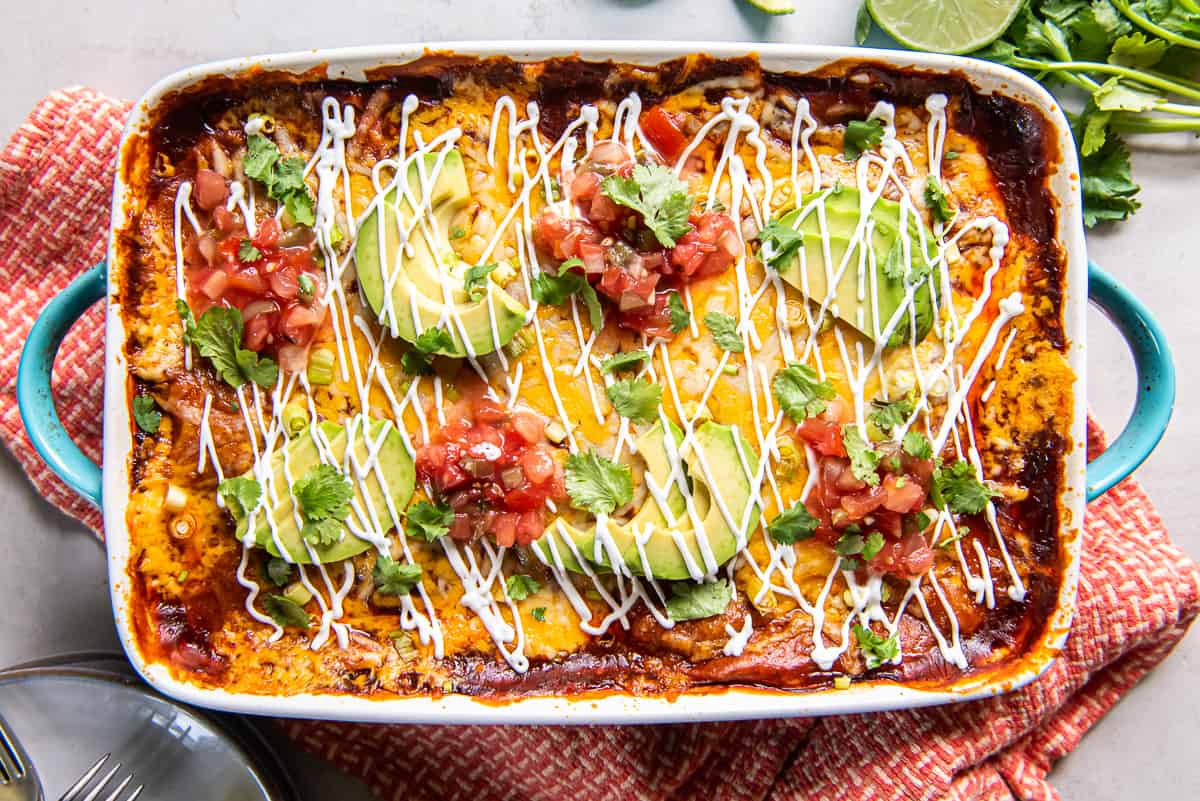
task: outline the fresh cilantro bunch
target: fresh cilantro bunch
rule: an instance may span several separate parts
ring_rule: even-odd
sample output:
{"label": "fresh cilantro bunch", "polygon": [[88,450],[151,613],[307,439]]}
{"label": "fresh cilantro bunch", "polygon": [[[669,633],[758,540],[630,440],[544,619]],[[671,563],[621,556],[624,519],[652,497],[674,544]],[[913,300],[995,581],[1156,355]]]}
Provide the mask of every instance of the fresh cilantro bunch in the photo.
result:
{"label": "fresh cilantro bunch", "polygon": [[[970,55],[1012,66],[1053,87],[1081,92],[1086,102],[1070,115],[1081,163],[1085,222],[1089,227],[1103,221],[1125,219],[1141,205],[1135,197],[1141,188],[1132,179],[1128,152],[1119,134],[1187,131],[1200,135],[1200,84],[1195,80],[1200,69],[1200,4],[1193,0],[1030,0],[998,41]],[[869,27],[869,18],[862,16],[857,33],[865,36],[864,23]]]}

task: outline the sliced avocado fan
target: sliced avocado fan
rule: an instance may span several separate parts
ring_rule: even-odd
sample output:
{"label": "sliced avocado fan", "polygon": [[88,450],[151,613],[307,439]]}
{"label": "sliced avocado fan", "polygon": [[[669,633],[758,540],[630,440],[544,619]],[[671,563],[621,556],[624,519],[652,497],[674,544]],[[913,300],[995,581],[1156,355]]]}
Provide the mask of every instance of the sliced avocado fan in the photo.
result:
{"label": "sliced avocado fan", "polygon": [[[804,236],[801,248],[776,267],[781,277],[818,306],[824,303],[829,311],[873,341],[876,337],[876,324],[880,335],[905,300],[907,287],[915,284],[913,300],[887,341],[886,347],[895,347],[913,340],[913,316],[915,312],[915,343],[927,336],[934,320],[933,281],[924,280],[934,255],[932,234],[924,229],[916,212],[908,213],[907,235],[901,236],[900,204],[880,197],[870,209],[866,225],[871,231],[870,238],[864,235],[854,242],[856,232],[862,223],[861,208],[863,197],[857,189],[844,188],[813,193],[802,197],[800,207],[780,217],[779,224],[798,229]],[[829,286],[846,263],[832,293]],[[908,259],[904,257],[904,242],[908,242]],[[823,204],[824,231],[819,211]],[[825,245],[827,241],[830,261],[826,260]],[[862,242],[870,241],[865,253]],[[806,216],[796,224],[802,212]],[[853,251],[846,257],[853,241]]]}
{"label": "sliced avocado fan", "polygon": [[[735,555],[738,545],[738,529],[744,521],[743,536],[748,537],[759,524],[761,510],[753,497],[755,488],[746,473],[756,475],[759,461],[751,445],[731,427],[708,421],[695,430],[694,445],[683,457],[685,477],[691,487],[692,507],[701,527],[696,528],[677,480],[672,474],[666,432],[661,422],[652,427],[635,443],[646,464],[646,472],[663,494],[661,505],[652,495],[629,522],[622,525],[608,523],[609,547],[615,549],[633,574],[668,580],[685,580],[694,577],[688,562],[702,573],[707,572],[700,538],[704,537],[716,565],[722,565]],[[564,538],[569,538],[576,550],[594,572],[611,572],[610,556],[603,544],[597,549],[597,528],[581,529],[557,519],[532,546],[548,564],[557,564],[552,549],[565,568],[574,572],[585,572]],[[676,450],[683,444],[683,433],[672,423],[668,424],[673,443],[669,450]],[[635,537],[639,532],[646,539],[640,550]]]}
{"label": "sliced avocado fan", "polygon": [[[390,422],[361,417],[345,426],[326,421],[311,425],[272,455],[270,466],[273,479],[274,500],[268,495],[255,516],[255,543],[275,556],[281,556],[276,539],[285,547],[290,561],[307,565],[313,561],[302,540],[297,521],[300,516],[289,488],[288,474],[293,483],[323,461],[342,469],[353,429],[353,453],[356,463],[365,464],[370,457],[369,450],[384,436],[377,452],[377,470],[371,470],[363,481],[351,480],[355,494],[349,520],[358,520],[354,508],[360,509],[385,532],[392,527],[392,511],[402,514],[413,494],[415,478],[414,465],[397,430]],[[332,544],[312,545],[318,562],[325,563],[336,562],[359,554],[372,547],[371,543],[354,535],[343,522],[340,539]],[[248,520],[235,514],[239,538],[244,535]],[[319,450],[315,431],[317,426],[328,446]],[[253,470],[243,476],[254,480]],[[274,521],[274,537],[272,531],[269,520]],[[367,420],[365,431],[361,419]]]}
{"label": "sliced avocado fan", "polygon": [[[457,150],[446,151],[439,170],[439,153],[425,154],[420,165],[414,160],[407,173],[408,193],[395,189],[387,193],[363,221],[354,251],[358,281],[364,300],[383,324],[385,330],[413,344],[422,331],[439,326],[450,336],[453,344],[436,352],[459,359],[468,355],[464,334],[473,355],[487,354],[508,343],[525,323],[527,308],[489,280],[482,298],[473,301],[464,287],[465,272],[470,266],[455,258],[449,239],[452,220],[470,201],[470,190],[462,157]],[[415,215],[410,197],[419,205],[428,198],[428,206]],[[407,247],[401,248],[403,232],[407,232]],[[422,191],[422,172],[429,195]]]}

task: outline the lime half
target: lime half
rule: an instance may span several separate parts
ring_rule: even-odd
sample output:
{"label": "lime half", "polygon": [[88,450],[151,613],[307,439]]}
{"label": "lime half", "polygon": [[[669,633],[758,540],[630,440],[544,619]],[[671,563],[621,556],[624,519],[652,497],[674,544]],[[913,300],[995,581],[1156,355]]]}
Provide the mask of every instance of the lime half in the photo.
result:
{"label": "lime half", "polygon": [[878,25],[901,44],[913,49],[953,54],[964,54],[982,48],[1000,37],[1020,11],[1024,0],[867,0],[868,10]]}
{"label": "lime half", "polygon": [[748,0],[749,4],[757,9],[771,15],[777,15],[790,14],[794,12],[795,8],[792,0]]}

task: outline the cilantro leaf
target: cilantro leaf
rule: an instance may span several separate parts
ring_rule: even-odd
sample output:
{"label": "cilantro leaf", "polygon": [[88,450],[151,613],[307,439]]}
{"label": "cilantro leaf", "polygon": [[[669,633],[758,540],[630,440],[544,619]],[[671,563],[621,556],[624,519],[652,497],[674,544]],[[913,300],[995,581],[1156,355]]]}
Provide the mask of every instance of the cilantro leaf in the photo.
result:
{"label": "cilantro leaf", "polygon": [[795,253],[803,243],[804,239],[803,233],[790,225],[784,224],[777,219],[771,218],[758,233],[757,237],[761,244],[760,257],[765,265],[772,268],[776,268]]}
{"label": "cilantro leaf", "polygon": [[815,369],[809,365],[793,362],[777,373],[772,383],[773,393],[783,411],[797,423],[824,412],[826,408],[825,401],[836,398],[836,392],[830,383],[820,381]]}
{"label": "cilantro leaf", "polygon": [[677,622],[711,617],[723,613],[733,599],[734,588],[725,578],[717,581],[704,583],[678,582],[673,585],[671,598],[667,599],[665,606],[669,617]]}
{"label": "cilantro leaf", "polygon": [[766,532],[777,542],[783,544],[792,544],[796,542],[812,538],[821,521],[811,514],[803,503],[798,503],[777,516],[768,526]]}
{"label": "cilantro leaf", "polygon": [[315,223],[315,204],[304,180],[305,161],[298,157],[282,158],[278,147],[266,137],[259,134],[251,134],[247,139],[247,152],[243,161],[243,169],[247,176],[264,184],[271,198],[283,204],[286,210],[297,223],[309,226]]}
{"label": "cilantro leaf", "polygon": [[854,556],[862,553],[864,546],[864,539],[861,534],[845,533],[836,542],[834,547],[837,554],[841,556]]}
{"label": "cilantro leaf", "polygon": [[619,415],[640,423],[647,423],[657,418],[657,413],[661,403],[662,386],[651,384],[643,379],[635,378],[616,382],[606,388],[606,394]]}
{"label": "cilantro leaf", "polygon": [[572,454],[568,457],[565,470],[566,489],[574,508],[598,514],[609,514],[629,503],[632,498],[632,480],[630,468],[601,457],[593,450],[585,454]]}
{"label": "cilantro leaf", "polygon": [[471,300],[476,301],[481,299],[485,295],[489,274],[500,266],[496,263],[471,266],[464,275],[464,289]]}
{"label": "cilantro leaf", "polygon": [[431,362],[430,357],[436,353],[446,351],[452,351],[454,347],[454,341],[450,334],[443,329],[434,327],[427,329],[417,336],[416,340],[401,358],[401,367],[404,373],[415,376],[428,374],[431,370]]}
{"label": "cilantro leaf", "polygon": [[846,161],[853,161],[857,159],[866,151],[881,143],[884,135],[884,126],[878,118],[864,121],[854,120],[847,122],[844,134],[843,154]]}
{"label": "cilantro leaf", "polygon": [[1150,110],[1160,104],[1165,102],[1165,98],[1157,93],[1136,88],[1124,83],[1118,78],[1114,77],[1105,82],[1092,96],[1092,101],[1099,110],[1105,112],[1120,111],[1137,112]]}
{"label": "cilantro leaf", "polygon": [[934,219],[944,223],[950,221],[953,216],[953,211],[948,202],[947,196],[936,178],[930,174],[925,181],[924,196],[925,202]]}
{"label": "cilantro leaf", "polygon": [[259,134],[252,134],[247,139],[247,151],[243,161],[243,170],[247,176],[262,183],[266,184],[270,183],[271,170],[280,157],[280,153],[277,147],[266,137]]}
{"label": "cilantro leaf", "polygon": [[1141,187],[1132,180],[1128,151],[1120,138],[1110,132],[1107,136],[1103,146],[1089,156],[1084,156],[1081,161],[1082,176],[1081,183],[1084,202],[1084,221],[1089,228],[1099,222],[1124,220],[1142,205],[1135,198]]}
{"label": "cilantro leaf", "polygon": [[913,412],[916,405],[910,396],[893,401],[887,401],[876,399],[871,402],[872,410],[867,419],[884,432],[889,432],[895,427],[904,423]]}
{"label": "cilantro leaf", "polygon": [[229,509],[238,517],[245,517],[258,507],[262,494],[262,488],[257,480],[241,476],[226,478],[218,486],[217,491]]}
{"label": "cilantro leaf", "polygon": [[241,347],[243,328],[241,312],[235,308],[212,307],[203,313],[188,336],[189,341],[196,346],[202,356],[208,358],[222,380],[236,388],[250,380],[262,387],[271,387],[278,377],[278,367],[273,361]]}
{"label": "cilantro leaf", "polygon": [[508,595],[515,601],[521,601],[538,592],[542,589],[542,585],[530,576],[523,574],[516,574],[507,578],[505,584]]}
{"label": "cilantro leaf", "polygon": [[862,548],[861,555],[864,560],[869,561],[875,557],[882,549],[884,545],[884,539],[882,534],[878,532],[871,532],[867,537]]}
{"label": "cilantro leaf", "polygon": [[384,595],[407,595],[420,581],[422,574],[422,568],[420,564],[400,563],[383,554],[379,554],[372,570],[372,576],[376,587],[376,591]]}
{"label": "cilantro leaf", "polygon": [[690,313],[684,305],[678,292],[671,292],[668,298],[668,308],[670,316],[670,328],[672,332],[677,334],[689,327],[691,319]]}
{"label": "cilantro leaf", "polygon": [[963,459],[950,465],[934,469],[930,495],[934,504],[957,514],[977,514],[983,511],[989,499],[997,494],[979,480],[972,465]]}
{"label": "cilantro leaf", "polygon": [[860,6],[856,16],[854,35],[854,40],[857,45],[863,45],[869,36],[872,28],[873,21],[865,1]]}
{"label": "cilantro leaf", "polygon": [[1167,50],[1167,42],[1157,38],[1148,39],[1141,31],[1119,37],[1113,44],[1112,50],[1107,59],[1109,63],[1138,69],[1144,69],[1152,67],[1161,61]]}
{"label": "cilantro leaf", "polygon": [[301,537],[315,545],[324,546],[332,545],[340,541],[342,534],[342,526],[340,520],[330,519],[306,520],[301,529]]}
{"label": "cilantro leaf", "polygon": [[177,298],[175,302],[176,309],[181,319],[183,331],[182,341],[185,346],[190,346],[194,337],[196,329],[196,320],[186,301],[181,298]]}
{"label": "cilantro leaf", "polygon": [[267,576],[271,582],[277,586],[285,586],[291,581],[292,573],[292,569],[291,564],[284,559],[277,557],[272,557],[266,563],[265,570]]}
{"label": "cilantro leaf", "polygon": [[843,427],[843,443],[848,456],[851,462],[851,471],[855,477],[871,486],[877,486],[880,480],[877,471],[880,459],[880,453],[870,448],[869,443],[863,438],[856,425],[850,424]]}
{"label": "cilantro leaf", "polygon": [[266,612],[276,623],[283,627],[294,627],[304,629],[308,629],[312,623],[309,615],[302,606],[286,596],[273,594],[264,595],[263,605]]}
{"label": "cilantro leaf", "polygon": [[875,669],[887,662],[894,660],[899,654],[899,645],[896,635],[892,635],[886,638],[881,637],[869,629],[859,624],[855,624],[853,630],[864,655],[868,669]]}
{"label": "cilantro leaf", "polygon": [[645,226],[652,232],[663,247],[674,247],[678,239],[692,229],[688,219],[694,203],[686,185],[678,179],[672,170],[660,165],[639,165],[634,168],[632,176],[627,178],[619,175],[608,176],[602,183],[602,192],[616,203],[635,210],[642,215]]}
{"label": "cilantro leaf", "polygon": [[532,610],[531,614],[534,619],[540,622],[545,622],[546,607],[537,607]]}
{"label": "cilantro leaf", "polygon": [[899,280],[904,278],[907,270],[907,265],[904,257],[903,246],[901,240],[897,239],[889,250],[883,264],[883,272],[886,277],[895,280]]}
{"label": "cilantro leaf", "polygon": [[744,344],[737,330],[737,320],[731,316],[718,312],[708,312],[705,316],[704,321],[717,345],[726,351],[740,353],[744,351]]}
{"label": "cilantro leaf", "polygon": [[926,436],[918,431],[911,430],[905,433],[902,443],[902,448],[904,452],[916,458],[923,459],[933,459],[933,453],[932,445]]}
{"label": "cilantro leaf", "polygon": [[432,542],[448,533],[454,519],[454,514],[448,505],[442,503],[434,504],[427,501],[419,501],[408,509],[406,519],[408,524],[407,531],[408,535],[418,537],[428,542]]}
{"label": "cilantro leaf", "polygon": [[535,274],[531,283],[531,292],[536,301],[549,305],[562,305],[571,295],[579,295],[584,302],[589,314],[589,320],[594,330],[599,330],[603,323],[603,315],[597,294],[584,275],[572,269],[578,260],[573,259],[563,263],[557,276],[544,272]]}
{"label": "cilantro leaf", "polygon": [[157,409],[157,404],[151,396],[146,395],[135,397],[132,402],[132,411],[135,423],[144,432],[150,434],[156,433],[160,426],[162,415]]}
{"label": "cilantro leaf", "polygon": [[650,355],[645,349],[626,351],[612,355],[601,364],[600,370],[602,374],[608,374],[632,368],[649,359]]}
{"label": "cilantro leaf", "polygon": [[250,239],[242,239],[239,244],[237,255],[240,262],[245,263],[255,262],[262,258],[262,253],[253,243]]}
{"label": "cilantro leaf", "polygon": [[292,492],[304,520],[301,536],[317,545],[331,545],[341,538],[341,524],[349,514],[351,501],[354,496],[354,489],[348,480],[332,465],[318,464],[309,469],[305,475],[294,483]]}

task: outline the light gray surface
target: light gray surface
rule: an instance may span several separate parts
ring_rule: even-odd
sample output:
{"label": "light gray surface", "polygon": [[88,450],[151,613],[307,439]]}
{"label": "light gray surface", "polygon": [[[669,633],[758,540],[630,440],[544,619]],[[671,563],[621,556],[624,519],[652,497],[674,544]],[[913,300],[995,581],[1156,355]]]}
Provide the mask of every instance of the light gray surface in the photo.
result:
{"label": "light gray surface", "polygon": [[[165,73],[195,63],[255,53],[360,44],[462,39],[647,38],[849,44],[857,2],[850,0],[799,0],[797,15],[770,19],[733,0],[430,0],[263,3],[125,0],[87,4],[2,0],[7,42],[0,50],[0,136],[8,136],[39,97],[57,87],[83,83],[110,94],[133,98]],[[102,553],[81,527],[42,503],[7,454],[0,458],[0,505],[7,522],[0,540],[0,664],[69,650],[116,646],[106,594]],[[1200,662],[1200,638],[1193,636],[1099,725],[1051,777],[1066,800],[1200,798],[1200,763],[1195,758],[1195,743],[1200,735],[1200,695],[1194,692],[1194,670]],[[1200,230],[1195,214],[1200,174],[1197,150],[1156,145],[1157,152],[1139,148],[1134,161],[1145,207],[1134,220],[1088,237],[1092,257],[1126,283],[1160,316],[1181,367],[1200,352],[1200,327],[1186,293],[1194,285]],[[1178,543],[1200,555],[1200,534],[1190,513],[1196,464],[1189,451],[1200,438],[1198,419],[1178,412],[1165,441],[1140,473]],[[1097,313],[1091,314],[1089,397],[1101,420],[1114,433],[1128,413],[1136,383],[1122,341]],[[286,748],[309,798],[366,798],[361,786]],[[1200,381],[1192,371],[1180,370],[1179,410],[1200,400]]]}

